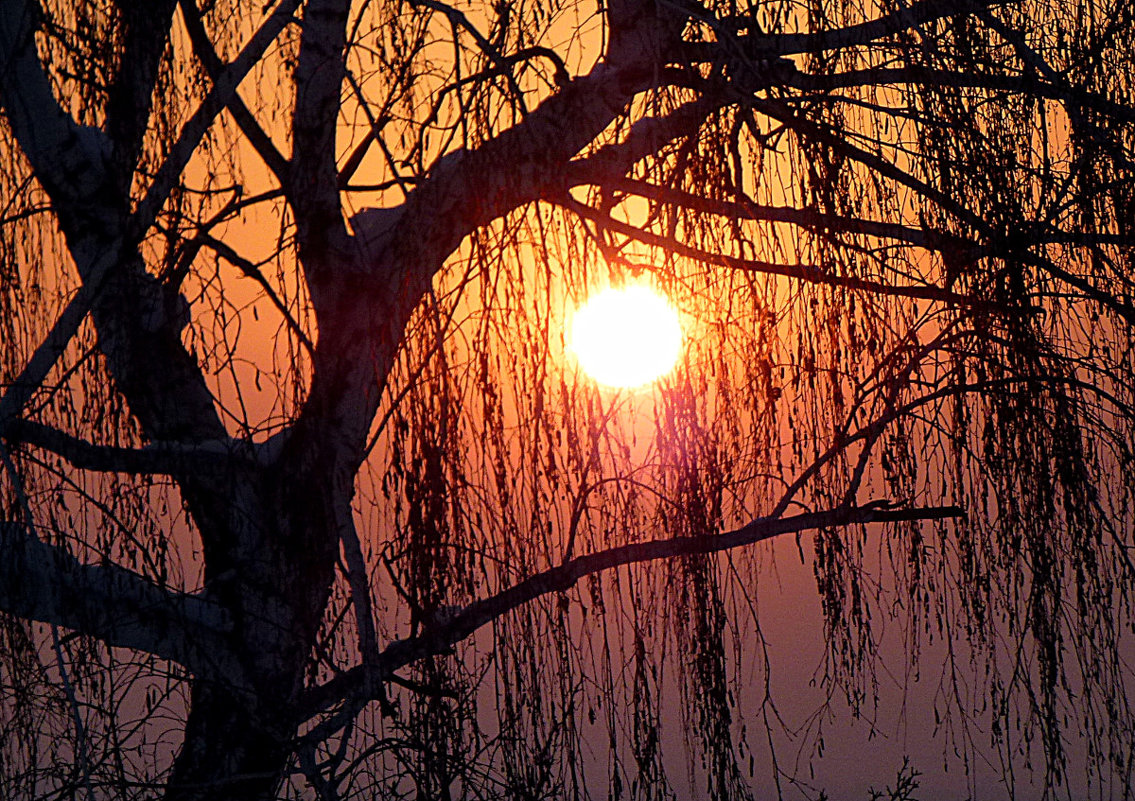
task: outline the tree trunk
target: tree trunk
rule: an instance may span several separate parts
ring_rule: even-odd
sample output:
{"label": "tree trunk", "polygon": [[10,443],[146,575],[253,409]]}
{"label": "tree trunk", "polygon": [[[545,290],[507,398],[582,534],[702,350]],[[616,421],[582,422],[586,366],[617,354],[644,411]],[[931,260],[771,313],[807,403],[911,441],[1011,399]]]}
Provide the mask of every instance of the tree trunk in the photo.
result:
{"label": "tree trunk", "polygon": [[339,551],[336,510],[349,509],[351,484],[326,479],[319,481],[298,463],[286,463],[229,478],[227,495],[215,495],[198,506],[198,522],[221,522],[222,532],[201,533],[204,542],[239,541],[240,548],[223,547],[212,554],[223,563],[206,566],[206,582],[212,596],[228,609],[235,623],[231,644],[253,686],[242,690],[194,678],[184,743],[168,783],[167,799],[274,799],[293,750],[293,740],[300,721],[295,711],[334,578],[334,567]]}
{"label": "tree trunk", "polygon": [[175,761],[165,794],[167,801],[195,801],[199,799],[218,801],[251,801],[274,798],[290,755],[290,741],[295,731],[295,722],[286,710],[292,706],[281,699],[261,698],[252,706],[225,689],[195,680],[191,695],[191,709],[185,732],[184,746]]}

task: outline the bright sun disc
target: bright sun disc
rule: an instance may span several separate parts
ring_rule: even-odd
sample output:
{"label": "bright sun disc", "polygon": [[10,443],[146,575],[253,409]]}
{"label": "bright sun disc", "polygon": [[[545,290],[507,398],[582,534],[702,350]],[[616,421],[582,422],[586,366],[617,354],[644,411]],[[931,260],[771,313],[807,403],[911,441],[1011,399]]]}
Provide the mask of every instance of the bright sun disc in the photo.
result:
{"label": "bright sun disc", "polygon": [[606,290],[592,297],[574,313],[570,337],[570,348],[585,372],[598,383],[611,387],[634,388],[650,383],[670,371],[677,360],[682,342],[682,332],[677,313],[664,296],[645,286],[631,286],[623,288]]}

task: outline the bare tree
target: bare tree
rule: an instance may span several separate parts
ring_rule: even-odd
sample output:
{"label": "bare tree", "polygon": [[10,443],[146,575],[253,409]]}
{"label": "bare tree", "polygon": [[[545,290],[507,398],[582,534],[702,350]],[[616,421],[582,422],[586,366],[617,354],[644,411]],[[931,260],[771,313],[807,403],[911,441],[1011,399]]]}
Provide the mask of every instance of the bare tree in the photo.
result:
{"label": "bare tree", "polygon": [[[659,730],[679,707],[693,785],[704,798],[746,798],[753,751],[742,717],[775,728],[776,700],[734,668],[763,647],[753,594],[771,538],[791,535],[814,568],[828,645],[824,681],[859,715],[877,703],[878,619],[903,620],[911,665],[928,639],[949,644],[939,712],[956,754],[972,756],[980,730],[1011,775],[1016,753],[1035,758],[1051,788],[1077,770],[1101,797],[1131,787],[1135,733],[1123,646],[1131,625],[1135,295],[1132,260],[1135,25],[1128,2],[610,0],[604,3],[292,0],[252,5],[223,0],[0,1],[0,379],[2,690],[0,792],[7,797],[271,798],[313,792],[320,797],[672,797],[679,792]],[[564,354],[565,313],[595,286],[645,279],[667,291],[690,325],[682,363],[651,391],[613,394],[591,384]],[[796,774],[773,759],[777,787]]]}

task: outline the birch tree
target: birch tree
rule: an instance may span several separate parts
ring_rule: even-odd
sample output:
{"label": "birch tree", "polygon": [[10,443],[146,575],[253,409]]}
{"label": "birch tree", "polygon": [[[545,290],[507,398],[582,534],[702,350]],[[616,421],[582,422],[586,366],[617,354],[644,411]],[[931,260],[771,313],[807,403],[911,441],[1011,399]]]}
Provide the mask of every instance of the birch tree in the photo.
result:
{"label": "birch tree", "polygon": [[[0,5],[0,458],[0,605],[3,615],[1,795],[11,798],[674,798],[749,798],[760,780],[787,792],[801,774],[771,751],[777,701],[751,677],[769,674],[755,593],[774,556],[809,562],[827,650],[820,683],[847,714],[869,716],[878,703],[879,620],[904,626],[907,667],[941,676],[941,737],[961,762],[988,750],[1002,760],[1011,790],[1022,759],[1050,789],[1068,782],[1107,798],[1131,786],[1135,737],[1130,702],[1133,397],[1133,20],[1128,2],[609,0],[605,3],[281,0],[263,5],[221,0],[1,0]],[[688,324],[676,369],[647,390],[611,392],[581,374],[564,345],[570,311],[598,287],[641,282],[665,291]],[[948,644],[946,666],[919,662],[928,643]],[[674,775],[675,718],[690,776]]]}

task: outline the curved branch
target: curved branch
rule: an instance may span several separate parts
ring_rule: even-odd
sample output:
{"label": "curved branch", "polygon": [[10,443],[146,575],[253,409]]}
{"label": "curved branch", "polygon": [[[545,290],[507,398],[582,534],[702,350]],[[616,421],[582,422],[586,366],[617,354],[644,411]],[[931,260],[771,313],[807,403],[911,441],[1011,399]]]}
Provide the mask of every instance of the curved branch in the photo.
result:
{"label": "curved branch", "polygon": [[208,247],[238,269],[246,276],[257,282],[284,319],[285,323],[310,355],[314,354],[315,346],[289,308],[264,275],[257,265],[242,256],[233,248],[226,243],[206,233],[202,232],[191,240],[189,244],[200,244]]}
{"label": "curved branch", "polygon": [[777,518],[761,517],[738,529],[725,533],[667,538],[614,547],[579,557],[539,573],[489,597],[471,603],[439,625],[428,628],[419,636],[393,642],[382,651],[377,673],[369,682],[364,667],[357,667],[310,691],[306,700],[309,711],[315,712],[349,696],[375,697],[383,682],[397,670],[423,658],[444,653],[482,627],[533,600],[552,593],[566,591],[584,577],[619,567],[685,556],[710,554],[741,547],[786,534],[821,528],[878,522],[942,520],[965,516],[963,510],[956,506],[895,509],[886,500],[856,507],[842,506],[831,510]]}
{"label": "curved branch", "polygon": [[523,115],[527,113],[524,95],[512,72],[511,65],[516,62],[516,57],[505,57],[496,46],[485,37],[470,20],[465,13],[451,5],[435,0],[410,0],[411,6],[428,8],[446,16],[454,30],[454,38],[458,38],[457,29],[462,28],[469,33],[483,54],[493,62],[495,71],[506,79],[513,94],[512,102],[518,105]]}
{"label": "curved branch", "polygon": [[471,232],[562,187],[564,166],[624,113],[635,96],[658,84],[653,52],[612,48],[612,56],[587,73],[570,81],[514,125],[474,149],[453,151],[439,158],[398,207],[365,208],[351,217],[353,251],[335,262],[327,281],[309,281],[321,333],[312,370],[311,388],[289,442],[292,452],[301,452],[309,444],[335,441],[343,445],[333,459],[347,463],[361,460],[379,397],[394,359],[396,343],[400,341],[413,309],[428,291],[433,275]]}
{"label": "curved branch", "polygon": [[106,180],[112,147],[109,138],[97,128],[77,124],[58,102],[38,55],[35,40],[40,14],[39,4],[30,0],[14,0],[0,4],[0,104],[18,142],[45,191],[56,202],[79,202],[93,196]]}
{"label": "curved branch", "polygon": [[[0,3],[0,94],[0,102],[35,173],[48,190],[63,194],[62,200],[71,199],[70,207],[86,214],[92,213],[86,204],[75,201],[75,192],[88,192],[105,180],[106,166],[92,160],[91,152],[109,152],[109,142],[98,129],[78,127],[56,102],[34,48],[31,3]],[[83,282],[16,379],[0,399],[0,436],[21,412],[72,339],[103,288],[104,281],[119,260],[124,243],[115,225],[100,233],[111,238],[71,250]],[[130,235],[137,239],[153,221],[204,134],[240,82],[287,23],[301,0],[284,0],[237,57],[224,71],[195,114],[190,118],[132,218]],[[70,187],[70,183],[85,175],[88,179],[82,186]]]}

